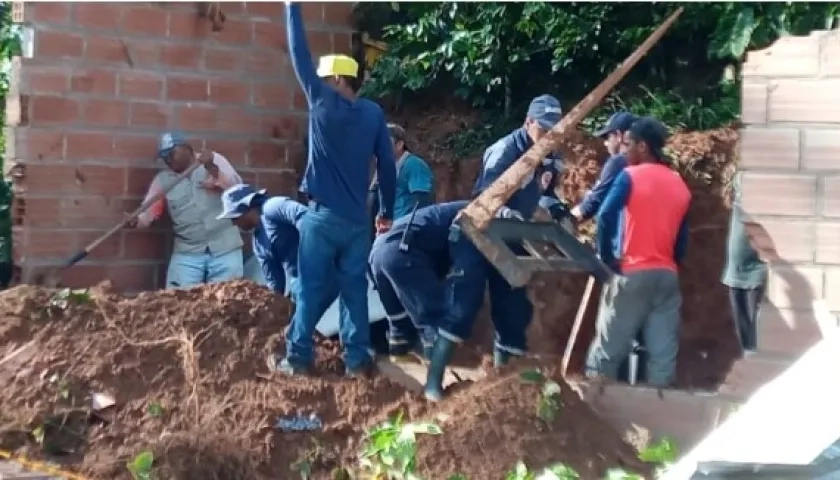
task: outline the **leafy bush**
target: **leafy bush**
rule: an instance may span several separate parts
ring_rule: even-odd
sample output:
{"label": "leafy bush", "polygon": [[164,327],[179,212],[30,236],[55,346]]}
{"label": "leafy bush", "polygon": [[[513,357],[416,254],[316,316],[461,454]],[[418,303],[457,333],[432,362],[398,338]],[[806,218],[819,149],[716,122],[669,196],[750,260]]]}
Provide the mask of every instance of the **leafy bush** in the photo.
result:
{"label": "leafy bush", "polygon": [[[20,37],[16,27],[11,20],[11,2],[1,2],[0,7],[0,59],[3,63],[0,74],[0,112],[5,118],[5,98],[9,88],[8,65],[10,59],[14,56],[20,54]],[[0,266],[12,263],[12,230],[11,209],[12,195],[11,186],[4,178],[0,183]],[[0,171],[4,171],[5,149],[5,135],[0,134]],[[8,285],[0,285],[0,288],[4,288]],[[7,283],[7,280],[3,279],[3,283]]]}

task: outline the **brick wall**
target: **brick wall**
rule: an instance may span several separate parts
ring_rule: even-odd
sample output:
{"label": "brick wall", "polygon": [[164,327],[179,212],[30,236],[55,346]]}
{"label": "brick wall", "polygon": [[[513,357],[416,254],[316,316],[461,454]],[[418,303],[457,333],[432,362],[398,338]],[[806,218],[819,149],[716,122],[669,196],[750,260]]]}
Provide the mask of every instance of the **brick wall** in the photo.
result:
{"label": "brick wall", "polygon": [[783,38],[768,49],[750,53],[744,66],[742,157],[744,207],[751,220],[749,227],[761,244],[765,254],[773,257],[766,305],[761,314],[759,348],[761,355],[756,363],[790,358],[799,355],[820,336],[816,320],[821,310],[814,308],[814,301],[824,300],[830,310],[840,313],[840,31],[815,32],[809,36]]}
{"label": "brick wall", "polygon": [[[199,17],[196,3],[84,3],[68,2],[46,3],[16,2],[13,16],[30,30],[32,42],[29,54],[14,61],[12,90],[7,100],[7,175],[11,176],[16,198],[13,207],[14,254],[22,282],[32,282],[43,269],[59,264],[137,207],[155,171],[156,136],[169,127],[184,131],[196,147],[208,146],[229,158],[246,180],[275,193],[292,193],[296,182],[295,164],[301,161],[300,146],[307,112],[287,55],[283,3],[222,2],[227,19],[221,32],[212,32],[208,20]],[[133,290],[160,286],[171,242],[165,225],[149,231],[122,231],[62,277],[65,286],[83,286],[110,278],[118,288]],[[313,55],[351,51],[350,3],[307,3],[303,5]]]}

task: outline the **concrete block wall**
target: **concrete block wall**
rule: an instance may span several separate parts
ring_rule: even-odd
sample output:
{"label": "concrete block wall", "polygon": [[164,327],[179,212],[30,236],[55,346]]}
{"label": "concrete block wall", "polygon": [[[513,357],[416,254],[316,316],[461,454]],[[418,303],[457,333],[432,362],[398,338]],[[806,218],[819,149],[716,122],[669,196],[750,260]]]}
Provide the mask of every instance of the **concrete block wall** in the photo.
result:
{"label": "concrete block wall", "polygon": [[[275,193],[292,194],[296,189],[295,163],[302,162],[301,149],[307,111],[287,54],[283,2],[221,2],[227,19],[221,32],[212,32],[208,19],[200,18],[196,2],[170,3],[15,2],[14,20],[23,24],[30,39],[27,55],[14,61],[11,91],[7,101],[6,174],[12,178],[15,200],[13,207],[14,254],[22,282],[32,282],[45,268],[57,265],[118,222],[124,213],[137,208],[158,166],[154,163],[157,137],[165,129],[181,129],[197,147],[207,146],[228,157],[246,180]],[[171,242],[165,225],[146,231],[123,231],[95,251],[88,260],[63,275],[64,285],[87,286],[108,278],[120,289],[133,290],[161,287]],[[303,8],[313,55],[351,51],[350,3],[304,3]]]}

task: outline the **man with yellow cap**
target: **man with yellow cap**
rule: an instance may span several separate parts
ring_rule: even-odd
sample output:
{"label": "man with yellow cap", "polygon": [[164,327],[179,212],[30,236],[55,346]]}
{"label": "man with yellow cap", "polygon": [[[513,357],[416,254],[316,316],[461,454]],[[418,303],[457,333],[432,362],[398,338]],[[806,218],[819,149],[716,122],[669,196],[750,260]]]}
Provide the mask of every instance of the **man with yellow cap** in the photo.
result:
{"label": "man with yellow cap", "polygon": [[379,183],[380,207],[376,220],[377,231],[384,232],[390,227],[395,199],[396,164],[384,113],[377,103],[357,97],[359,65],[355,60],[345,55],[329,55],[322,57],[316,70],[307,43],[300,5],[286,2],[286,27],[292,64],[309,106],[309,153],[301,189],[309,198],[309,210],[299,223],[298,275],[300,293],[290,328],[286,336],[286,358],[272,357],[269,362],[273,370],[292,375],[303,373],[313,365],[313,336],[316,325],[331,303],[329,283],[335,281],[339,284],[341,316],[340,334],[348,377],[369,373],[373,363],[370,341],[367,295],[367,263],[370,247],[368,229],[367,193],[371,176],[370,159],[376,156]]}

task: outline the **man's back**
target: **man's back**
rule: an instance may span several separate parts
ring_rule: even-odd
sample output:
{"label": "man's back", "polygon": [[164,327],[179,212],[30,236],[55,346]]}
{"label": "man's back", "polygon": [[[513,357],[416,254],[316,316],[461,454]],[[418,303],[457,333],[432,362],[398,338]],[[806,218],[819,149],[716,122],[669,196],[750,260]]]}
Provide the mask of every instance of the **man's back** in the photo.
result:
{"label": "man's back", "polygon": [[624,224],[621,235],[621,267],[623,274],[635,270],[655,268],[677,269],[674,254],[678,235],[688,210],[692,195],[680,176],[665,165],[652,163],[627,167],[625,171],[630,180],[630,190],[624,215]]}

